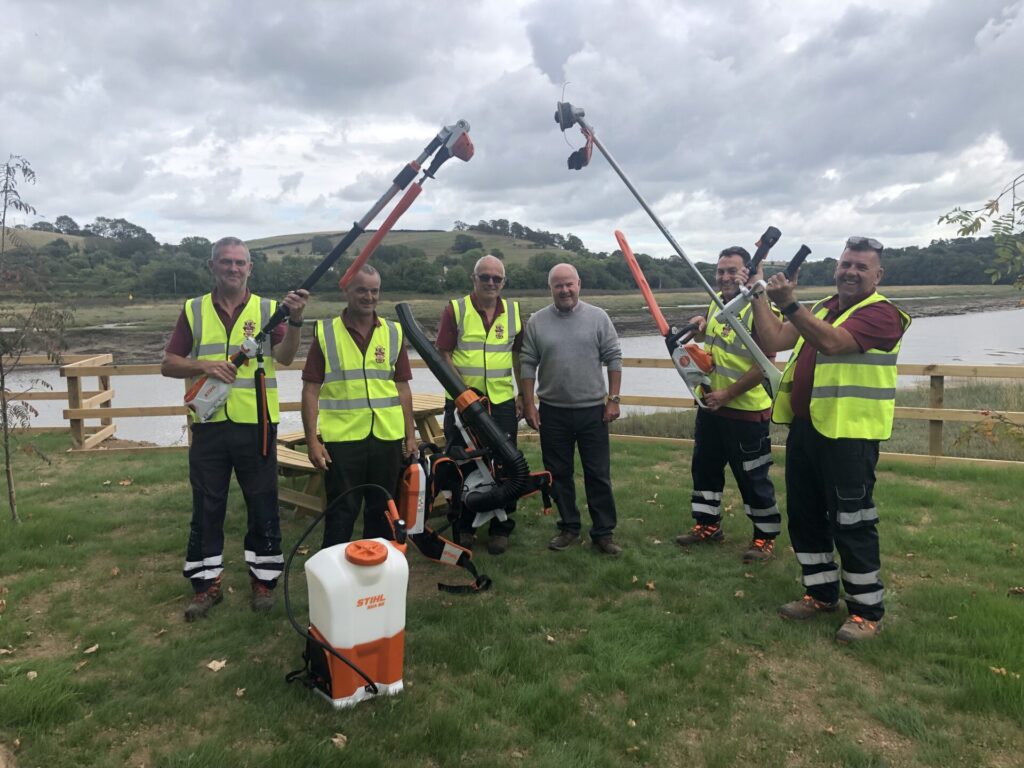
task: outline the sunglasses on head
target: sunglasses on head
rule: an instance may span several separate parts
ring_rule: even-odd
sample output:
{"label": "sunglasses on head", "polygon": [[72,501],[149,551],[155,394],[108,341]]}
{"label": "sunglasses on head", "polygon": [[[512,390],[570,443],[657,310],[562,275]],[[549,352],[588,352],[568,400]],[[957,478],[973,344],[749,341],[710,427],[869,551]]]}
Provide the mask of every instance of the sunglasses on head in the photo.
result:
{"label": "sunglasses on head", "polygon": [[504,276],[484,274],[475,274],[474,276],[480,281],[484,283],[500,284],[505,280]]}
{"label": "sunglasses on head", "polygon": [[883,245],[877,240],[873,238],[857,236],[847,238],[846,247],[855,250],[865,250],[870,249],[879,252],[883,252]]}

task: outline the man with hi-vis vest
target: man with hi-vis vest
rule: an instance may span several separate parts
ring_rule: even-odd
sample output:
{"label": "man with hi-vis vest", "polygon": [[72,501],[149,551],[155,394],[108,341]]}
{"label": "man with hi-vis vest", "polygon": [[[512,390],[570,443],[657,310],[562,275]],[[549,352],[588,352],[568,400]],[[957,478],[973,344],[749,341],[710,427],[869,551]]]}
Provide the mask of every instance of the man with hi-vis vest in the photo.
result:
{"label": "man with hi-vis vest", "polygon": [[350,541],[358,514],[363,507],[363,538],[392,538],[385,512],[387,497],[377,488],[350,490],[361,485],[378,485],[395,497],[405,456],[415,455],[417,448],[410,386],[411,370],[400,324],[380,318],[376,312],[382,278],[375,268],[365,264],[342,290],[348,302],[340,317],[316,322],[315,337],[304,367],[301,412],[309,459],[318,468],[326,471],[325,485],[328,508],[324,523],[323,548]]}
{"label": "man with hi-vis vest", "polygon": [[[703,394],[704,407],[698,408],[691,471],[693,487],[691,505],[695,525],[690,531],[677,537],[676,542],[683,546],[724,541],[721,504],[725,479],[724,467],[728,463],[736,480],[746,513],[753,526],[752,540],[742,559],[746,564],[773,558],[775,540],[781,529],[781,519],[769,473],[772,462],[769,428],[771,399],[762,385],[763,375],[749,351],[730,326],[715,317],[719,307],[713,301],[705,315],[692,317],[689,322],[697,323],[707,352],[712,356],[714,368],[710,376],[710,385]],[[736,296],[747,277],[745,266],[751,257],[743,247],[734,246],[721,251],[716,268],[716,284],[724,303]],[[740,319],[757,341],[751,307],[747,306],[740,314]]]}
{"label": "man with hi-vis vest", "polygon": [[[233,385],[227,401],[206,423],[191,424],[192,439],[189,454],[189,474],[194,497],[184,574],[192,583],[194,595],[183,614],[187,622],[206,617],[211,607],[222,601],[223,529],[232,470],[244,495],[248,516],[244,556],[250,572],[251,591],[250,606],[254,611],[265,612],[273,608],[273,590],[284,565],[279,520],[276,450],[261,456],[257,407],[256,370],[264,368],[269,420],[273,427],[278,421],[278,398],[274,363],[290,364],[297,353],[308,291],[290,292],[282,302],[290,309],[287,327],[280,325],[271,332],[269,342],[270,354],[237,368],[229,360],[246,337],[254,337],[276,311],[277,302],[252,294],[246,285],[253,266],[246,245],[236,237],[224,237],[214,244],[208,265],[216,281],[212,292],[187,301],[164,353],[160,373],[173,378],[211,377]],[[271,428],[271,445],[277,440]]]}
{"label": "man with hi-vis vest", "polygon": [[[519,351],[522,345],[522,325],[519,303],[501,298],[501,291],[505,281],[505,266],[496,256],[486,255],[477,261],[472,274],[473,288],[471,294],[448,303],[441,314],[436,345],[443,358],[453,365],[468,386],[478,390],[486,396],[490,404],[490,413],[498,425],[510,438],[513,444],[517,443],[518,422],[522,414],[521,396],[516,397],[519,381]],[[489,525],[488,552],[496,556],[506,552],[515,522],[510,516],[517,506],[514,501],[505,509],[507,520],[492,518]],[[457,424],[454,403],[449,394],[445,400],[444,431],[447,444],[465,445]],[[458,523],[458,541],[464,547],[472,549],[475,539],[473,525],[474,514],[468,511]]]}
{"label": "man with hi-vis vest", "polygon": [[[806,309],[794,299],[795,284],[779,272],[767,281],[767,293],[786,317],[781,323],[770,311],[763,297],[754,302],[755,321],[762,345],[773,351],[794,348],[773,407],[773,422],[791,425],[786,445],[786,476],[788,527],[792,545],[801,566],[805,596],[780,607],[783,619],[806,620],[837,610],[842,581],[849,616],[836,633],[837,642],[848,643],[874,638],[879,632],[884,611],[877,526],[879,516],[872,496],[880,441],[890,438],[894,416],[898,351],[911,318],[876,291],[884,272],[881,264],[882,244],[873,238],[850,237],[835,269],[836,294]],[[835,562],[834,550],[838,551],[842,570]]]}

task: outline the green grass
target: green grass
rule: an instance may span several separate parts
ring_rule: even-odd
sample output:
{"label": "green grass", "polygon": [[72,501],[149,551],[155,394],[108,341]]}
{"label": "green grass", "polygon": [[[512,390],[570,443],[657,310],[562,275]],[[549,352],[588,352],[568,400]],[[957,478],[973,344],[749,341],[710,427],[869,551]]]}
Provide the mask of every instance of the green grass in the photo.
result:
{"label": "green grass", "polygon": [[[1019,472],[882,466],[877,487],[888,611],[886,632],[872,645],[844,650],[830,640],[838,618],[796,627],[778,620],[775,608],[800,594],[797,567],[784,533],[778,560],[757,568],[739,563],[750,530],[731,480],[725,499],[727,543],[684,554],[670,542],[689,522],[689,449],[656,444],[614,443],[613,470],[624,556],[608,561],[581,545],[559,554],[544,549],[554,527],[534,499],[522,503],[510,552],[499,558],[478,554],[480,568],[495,580],[491,592],[467,598],[437,592],[436,582],[459,580],[458,572],[429,563],[412,549],[404,693],[336,713],[316,696],[282,679],[299,664],[302,645],[279,605],[269,617],[250,613],[242,548],[244,510],[236,488],[228,516],[225,581],[232,591],[208,620],[189,625],[180,620],[189,586],[180,575],[190,504],[185,455],[60,455],[65,437],[54,437],[50,466],[17,454],[23,524],[0,523],[0,589],[7,604],[0,618],[0,660],[0,744],[20,739],[18,765],[77,766],[409,765],[552,766],[899,766],[1016,765],[1024,746],[1024,651],[1020,630],[1024,598],[1007,596],[1007,588],[1024,583],[1020,561]],[[309,519],[285,519],[285,546],[294,544]],[[300,610],[306,599],[300,567],[294,572],[293,593]],[[336,732],[349,737],[343,753],[329,742]],[[213,659],[228,659],[219,674],[204,668]],[[535,445],[526,444],[530,464],[538,465]]]}

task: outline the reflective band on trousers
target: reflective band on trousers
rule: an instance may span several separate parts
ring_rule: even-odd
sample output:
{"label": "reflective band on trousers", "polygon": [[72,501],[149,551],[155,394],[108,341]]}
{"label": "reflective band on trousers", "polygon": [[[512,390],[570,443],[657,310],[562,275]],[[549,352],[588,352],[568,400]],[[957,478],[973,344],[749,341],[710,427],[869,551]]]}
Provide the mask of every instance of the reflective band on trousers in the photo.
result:
{"label": "reflective band on trousers", "polygon": [[[238,349],[246,338],[253,336],[266,325],[276,309],[276,302],[252,294],[233,324],[229,337],[213,303],[212,292],[185,302],[184,311],[193,336],[193,345],[190,355],[192,359],[221,361],[229,359]],[[255,360],[238,368],[227,402],[208,421],[222,421],[229,420],[240,423],[257,423],[257,394],[255,388],[255,378],[258,366]],[[264,356],[263,366],[267,392],[268,415],[272,423],[279,422],[278,390],[274,362],[268,342],[263,345]]]}
{"label": "reflective band on trousers", "polygon": [[405,422],[397,387],[394,379],[395,367],[402,344],[402,330],[397,324],[381,319],[371,335],[364,354],[339,316],[330,321],[319,321],[316,326],[316,337],[325,361],[325,380],[319,395],[319,427],[324,442],[348,442],[362,440],[372,434],[380,440],[399,440],[404,436]]}
{"label": "reflective band on trousers", "polygon": [[[738,338],[731,326],[717,318],[718,304],[712,301],[705,315],[708,319],[704,348],[712,357],[715,366],[709,375],[712,390],[721,390],[736,382],[754,366],[752,354]],[[732,399],[728,404],[729,408],[746,411],[763,411],[771,407],[771,400],[762,386],[756,386]],[[740,312],[739,319],[747,330],[751,331],[753,327],[753,317],[752,308],[749,304]]]}
{"label": "reflective band on trousers", "polygon": [[884,595],[884,590],[877,590],[877,591],[865,593],[854,593],[846,592],[846,601],[853,602],[864,605],[876,605],[882,602]]}
{"label": "reflective band on trousers", "polygon": [[842,580],[850,584],[859,585],[868,585],[878,583],[880,576],[880,571],[877,570],[866,573],[854,573],[842,570]]}
{"label": "reflective band on trousers", "polygon": [[489,329],[485,330],[483,318],[474,306],[470,295],[463,298],[451,301],[457,332],[456,346],[452,353],[452,362],[467,385],[484,393],[493,404],[500,404],[513,399],[514,395],[512,347],[521,327],[520,309],[518,302],[501,299],[502,312],[497,314]]}
{"label": "reflective band on trousers", "polygon": [[[848,438],[874,440],[885,440],[890,436],[894,417],[898,354],[903,338],[890,351],[870,350],[865,352],[831,356],[816,352],[810,407],[811,420],[816,431],[830,439]],[[774,423],[787,424],[794,420],[791,399],[796,363],[805,343],[802,336],[797,342],[784,372],[772,413]],[[876,292],[839,315],[831,324],[838,328],[862,308],[888,300]],[[818,319],[824,319],[829,312],[823,299],[810,310]],[[910,326],[911,318],[896,306],[904,331]]]}
{"label": "reflective band on trousers", "polygon": [[877,508],[873,507],[871,508],[863,509],[852,512],[838,512],[838,523],[842,526],[848,526],[857,524],[863,522],[871,522],[879,520]]}

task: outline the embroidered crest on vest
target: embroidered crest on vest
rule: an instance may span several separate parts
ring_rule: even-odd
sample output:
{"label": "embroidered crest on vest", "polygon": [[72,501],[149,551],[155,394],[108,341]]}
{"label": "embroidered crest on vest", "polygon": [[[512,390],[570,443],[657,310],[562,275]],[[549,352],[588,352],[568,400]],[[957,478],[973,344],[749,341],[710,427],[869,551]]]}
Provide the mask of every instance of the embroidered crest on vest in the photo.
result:
{"label": "embroidered crest on vest", "polygon": [[505,335],[505,329],[503,324],[499,322],[495,326],[495,336],[497,340],[502,340]]}
{"label": "embroidered crest on vest", "polygon": [[383,364],[385,360],[385,350],[383,346],[378,344],[375,348],[374,352],[375,356],[375,362],[378,364]]}
{"label": "embroidered crest on vest", "polygon": [[246,338],[253,338],[256,328],[256,324],[254,320],[250,319],[250,320],[245,321],[243,328],[243,332]]}

